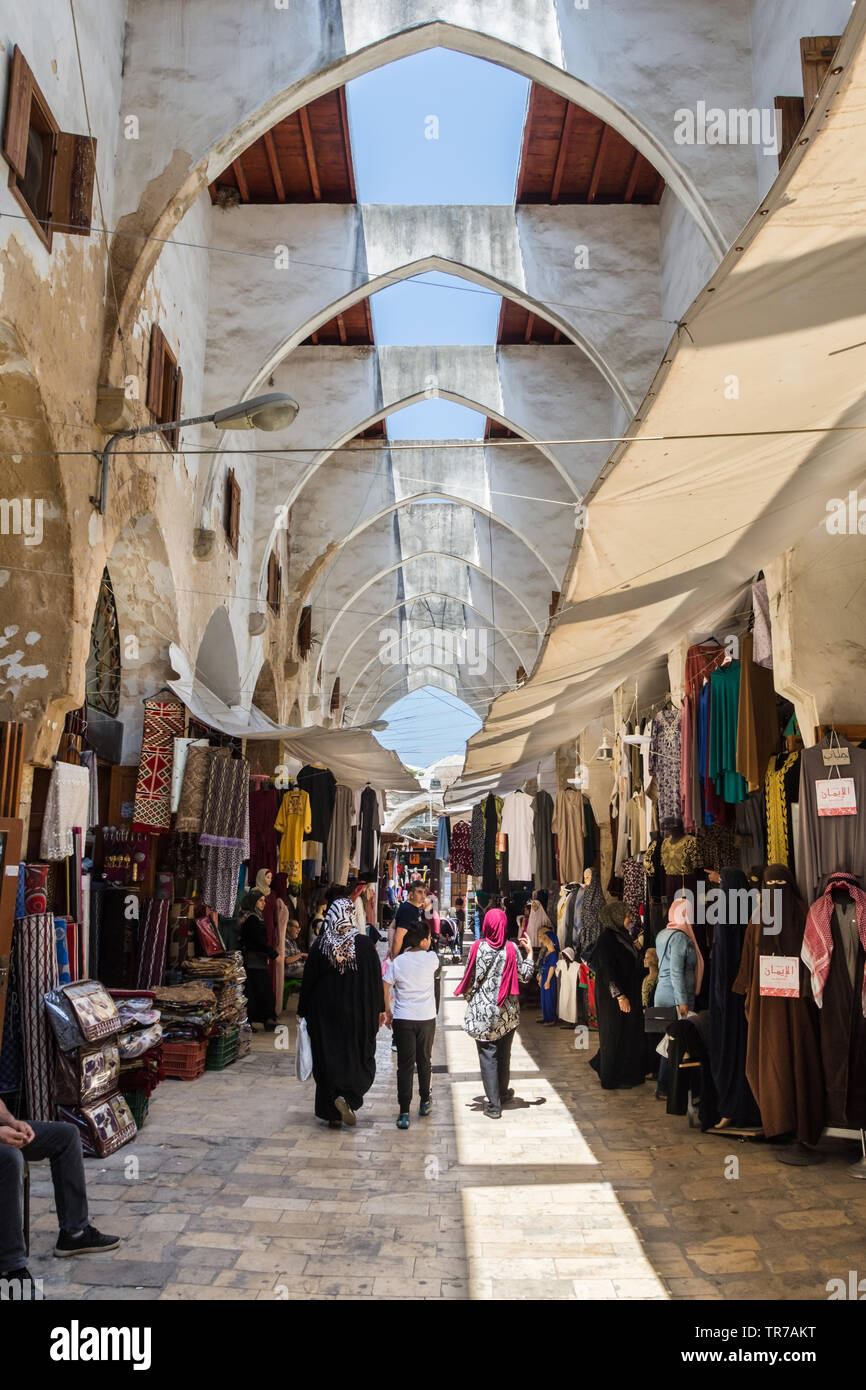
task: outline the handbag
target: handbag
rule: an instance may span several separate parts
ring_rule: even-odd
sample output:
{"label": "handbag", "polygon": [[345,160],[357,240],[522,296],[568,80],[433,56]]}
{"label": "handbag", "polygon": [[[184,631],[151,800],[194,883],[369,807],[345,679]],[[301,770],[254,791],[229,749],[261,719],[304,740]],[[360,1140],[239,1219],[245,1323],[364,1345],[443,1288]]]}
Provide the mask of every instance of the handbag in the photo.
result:
{"label": "handbag", "polygon": [[661,1006],[659,1007],[648,1007],[644,1013],[644,1032],[650,1034],[662,1034],[666,1032],[669,1024],[677,1019],[678,1013],[676,1006]]}
{"label": "handbag", "polygon": [[312,1050],[305,1018],[299,1018],[298,1023],[295,1062],[296,1076],[299,1081],[307,1081],[311,1075],[313,1066]]}

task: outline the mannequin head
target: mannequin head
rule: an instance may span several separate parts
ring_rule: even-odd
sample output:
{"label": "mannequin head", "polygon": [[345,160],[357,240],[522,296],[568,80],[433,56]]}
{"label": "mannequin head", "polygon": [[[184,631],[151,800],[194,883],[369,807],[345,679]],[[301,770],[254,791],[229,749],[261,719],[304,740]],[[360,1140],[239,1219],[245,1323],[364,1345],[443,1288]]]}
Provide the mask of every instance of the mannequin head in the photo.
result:
{"label": "mannequin head", "polygon": [[585,868],[583,876],[583,880],[584,886],[589,886],[592,880],[592,868]]}

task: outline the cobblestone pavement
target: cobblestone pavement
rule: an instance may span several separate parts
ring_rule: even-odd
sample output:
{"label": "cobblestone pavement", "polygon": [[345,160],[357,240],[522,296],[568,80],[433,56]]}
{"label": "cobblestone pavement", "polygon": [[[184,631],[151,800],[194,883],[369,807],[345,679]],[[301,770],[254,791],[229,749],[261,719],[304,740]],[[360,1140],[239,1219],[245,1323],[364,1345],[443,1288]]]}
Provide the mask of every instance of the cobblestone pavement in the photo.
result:
{"label": "cobblestone pavement", "polygon": [[312,1116],[312,1086],[294,1080],[294,1016],[283,1035],[257,1035],[251,1056],[195,1082],[165,1081],[152,1100],[150,1116],[136,1143],[106,1160],[86,1160],[92,1217],[101,1228],[124,1237],[118,1253],[58,1261],[50,1256],[57,1230],[47,1166],[33,1167],[31,1267],[49,1299],[544,1299],[826,1299],[826,1280],[866,1266],[862,1233],[866,1189],[846,1175],[852,1146],[828,1143],[828,1161],[816,1169],[785,1168],[768,1145],[702,1135],[654,1100],[651,1084],[631,1092],[603,1093],[587,1064],[590,1053],[575,1051],[571,1031],[537,1026],[535,1010],[525,1010],[513,1053],[513,1079],[519,1101],[496,1122],[482,1116],[475,1047],[460,1026],[464,1005],[450,996],[459,972],[450,966],[434,1056],[434,1111],[421,1121],[415,1097],[410,1131],[398,1132],[390,1033],[380,1035],[378,1077],[354,1128],[331,1132]]}

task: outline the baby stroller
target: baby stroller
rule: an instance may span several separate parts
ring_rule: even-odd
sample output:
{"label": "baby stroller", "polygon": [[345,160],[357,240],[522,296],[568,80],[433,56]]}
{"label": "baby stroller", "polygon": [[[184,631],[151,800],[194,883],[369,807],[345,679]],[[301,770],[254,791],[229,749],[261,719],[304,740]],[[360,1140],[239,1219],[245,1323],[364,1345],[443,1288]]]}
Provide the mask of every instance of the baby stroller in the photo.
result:
{"label": "baby stroller", "polygon": [[450,957],[450,963],[459,963],[461,959],[461,953],[458,939],[457,924],[452,918],[442,917],[440,921],[440,936],[439,953],[446,958]]}

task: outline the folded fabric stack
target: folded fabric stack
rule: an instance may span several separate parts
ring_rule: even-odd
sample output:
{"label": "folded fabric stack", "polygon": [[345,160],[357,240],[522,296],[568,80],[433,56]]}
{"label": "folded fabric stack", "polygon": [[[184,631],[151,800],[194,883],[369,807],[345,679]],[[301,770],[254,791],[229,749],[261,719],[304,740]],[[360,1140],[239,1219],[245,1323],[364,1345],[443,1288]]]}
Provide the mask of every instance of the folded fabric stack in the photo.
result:
{"label": "folded fabric stack", "polygon": [[183,971],[185,979],[207,982],[212,990],[216,1008],[212,1037],[236,1028],[247,1020],[247,1003],[244,988],[246,978],[241,952],[233,952],[217,957],[202,957],[184,962]]}
{"label": "folded fabric stack", "polygon": [[163,1037],[165,1041],[199,1041],[209,1036],[213,1028],[217,1005],[214,993],[206,984],[190,982],[175,986],[160,986],[153,990],[155,1007],[160,1011]]}
{"label": "folded fabric stack", "polygon": [[117,1037],[117,1044],[120,1060],[120,1076],[119,1085],[140,1127],[147,1112],[146,1103],[164,1076],[162,1047],[163,1037],[160,1011],[154,1007],[153,991],[109,991],[116,1005],[120,1019],[121,1029]]}

